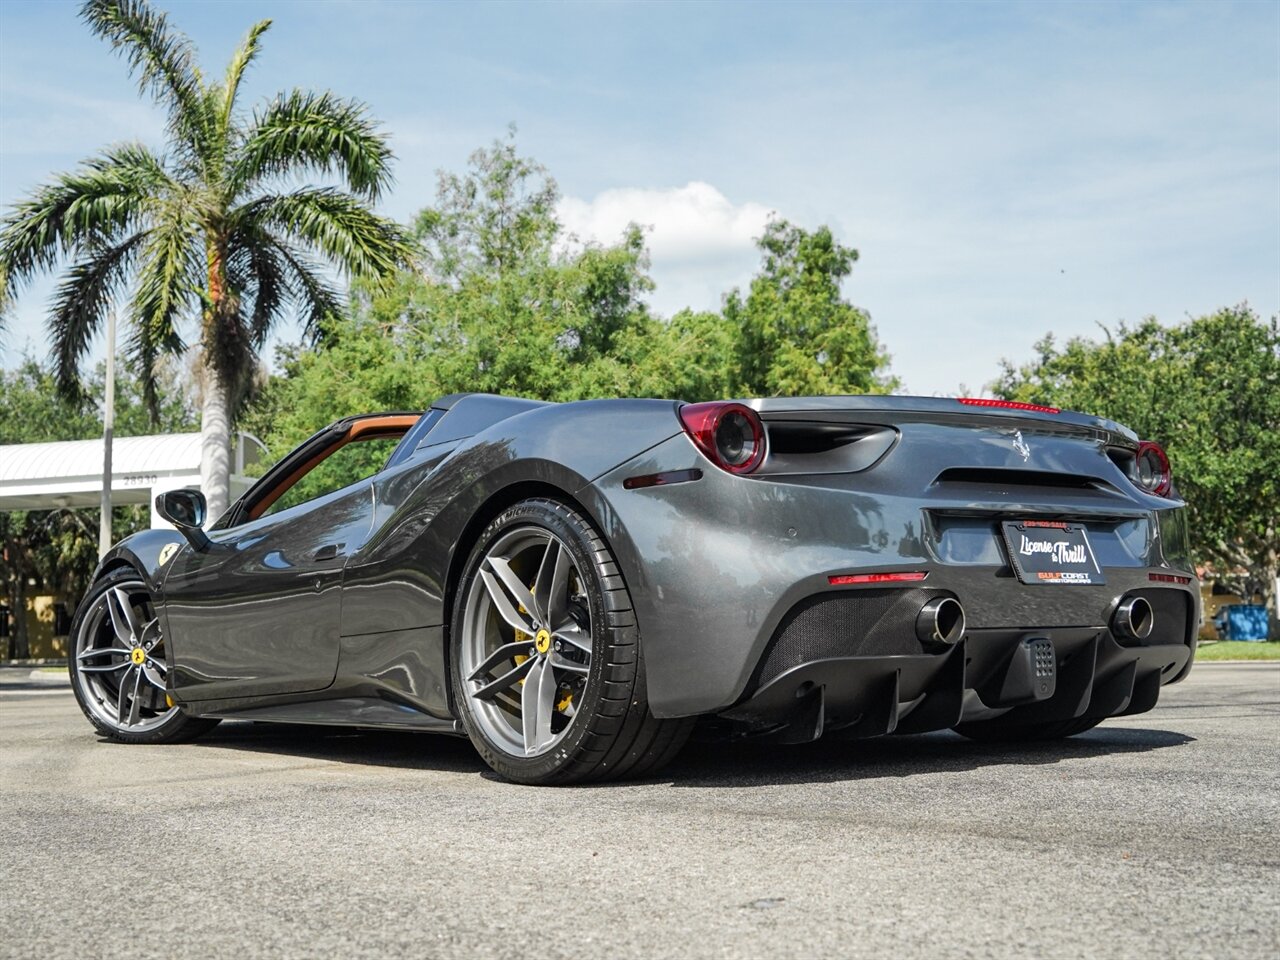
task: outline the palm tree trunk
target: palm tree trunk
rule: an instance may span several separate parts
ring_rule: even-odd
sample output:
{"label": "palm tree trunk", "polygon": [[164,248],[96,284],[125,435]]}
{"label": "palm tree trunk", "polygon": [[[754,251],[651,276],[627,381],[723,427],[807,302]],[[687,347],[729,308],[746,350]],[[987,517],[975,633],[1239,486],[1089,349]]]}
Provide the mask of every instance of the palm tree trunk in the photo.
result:
{"label": "palm tree trunk", "polygon": [[201,435],[201,486],[208,505],[208,517],[214,521],[225,512],[229,504],[230,454],[230,423],[227,385],[223,376],[213,364],[205,362],[204,367],[204,384],[202,402]]}
{"label": "palm tree trunk", "polygon": [[1264,567],[1264,588],[1262,598],[1263,603],[1267,605],[1268,617],[1268,639],[1276,641],[1280,641],[1280,588],[1280,566],[1277,562],[1277,552],[1272,548]]}
{"label": "palm tree trunk", "polygon": [[207,244],[208,272],[208,306],[204,314],[202,337],[204,386],[202,400],[201,439],[201,486],[207,502],[207,517],[213,522],[225,512],[229,504],[230,452],[230,391],[217,338],[225,328],[221,323],[223,311],[227,308],[224,245],[215,238],[210,238]]}

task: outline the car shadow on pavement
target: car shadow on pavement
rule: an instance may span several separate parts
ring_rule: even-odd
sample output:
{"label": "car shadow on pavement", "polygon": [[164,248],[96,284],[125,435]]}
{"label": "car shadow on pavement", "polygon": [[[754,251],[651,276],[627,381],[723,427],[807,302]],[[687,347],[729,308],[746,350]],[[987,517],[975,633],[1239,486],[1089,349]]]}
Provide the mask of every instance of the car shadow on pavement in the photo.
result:
{"label": "car shadow on pavement", "polygon": [[[979,743],[949,732],[855,740],[824,739],[807,745],[777,746],[746,742],[726,743],[690,743],[662,773],[639,782],[686,787],[731,787],[843,781],[964,772],[986,767],[1016,765],[1050,765],[1070,760],[1154,751],[1195,742],[1192,736],[1166,730],[1126,727],[1100,727],[1082,735],[1059,741],[999,744]],[[465,739],[432,734],[228,721],[198,740],[195,745],[348,763],[449,772],[472,772],[497,780]],[[607,789],[638,781],[625,781],[595,785]]]}
{"label": "car shadow on pavement", "polygon": [[768,784],[812,783],[965,772],[987,767],[1017,765],[1050,765],[1069,760],[1153,751],[1192,743],[1196,738],[1172,731],[1128,727],[1097,728],[1079,736],[1053,741],[1010,743],[980,743],[949,732],[849,740],[824,739],[807,745],[771,746],[746,743],[730,744],[692,744],[656,779],[682,787],[747,787]]}
{"label": "car shadow on pavement", "polygon": [[347,727],[226,721],[194,742],[195,746],[210,747],[368,765],[479,773],[488,769],[467,740],[457,737],[408,731],[367,730]]}

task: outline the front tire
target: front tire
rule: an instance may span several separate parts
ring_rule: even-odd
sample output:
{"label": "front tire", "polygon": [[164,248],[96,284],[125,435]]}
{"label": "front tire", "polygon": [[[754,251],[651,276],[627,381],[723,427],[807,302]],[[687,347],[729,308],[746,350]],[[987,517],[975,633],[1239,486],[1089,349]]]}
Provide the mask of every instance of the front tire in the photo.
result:
{"label": "front tire", "polygon": [[551,499],[529,499],[505,510],[485,528],[471,552],[456,594],[450,629],[451,676],[458,714],[475,748],[492,769],[507,779],[527,784],[554,784],[642,776],[654,773],[680,750],[692,729],[693,720],[658,720],[649,711],[637,624],[626,583],[603,537],[575,510]]}
{"label": "front tire", "polygon": [[218,721],[187,716],[179,706],[171,706],[165,689],[168,670],[160,621],[147,585],[134,570],[122,568],[108,573],[91,587],[77,611],[70,630],[69,670],[74,696],[91,724],[104,736],[123,743],[169,743],[192,739],[217,725]]}

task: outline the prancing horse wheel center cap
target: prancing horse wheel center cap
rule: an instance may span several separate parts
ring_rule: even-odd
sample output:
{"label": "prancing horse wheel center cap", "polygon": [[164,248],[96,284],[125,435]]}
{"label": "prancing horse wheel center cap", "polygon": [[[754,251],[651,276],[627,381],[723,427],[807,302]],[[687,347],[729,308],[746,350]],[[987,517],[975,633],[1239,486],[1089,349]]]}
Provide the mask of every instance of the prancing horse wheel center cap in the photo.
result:
{"label": "prancing horse wheel center cap", "polygon": [[141,647],[134,647],[131,651],[130,656],[131,662],[136,665],[142,665],[147,659],[145,650]]}
{"label": "prancing horse wheel center cap", "polygon": [[550,648],[551,642],[551,634],[545,629],[540,629],[535,636],[535,647],[538,653],[543,654],[547,653]]}

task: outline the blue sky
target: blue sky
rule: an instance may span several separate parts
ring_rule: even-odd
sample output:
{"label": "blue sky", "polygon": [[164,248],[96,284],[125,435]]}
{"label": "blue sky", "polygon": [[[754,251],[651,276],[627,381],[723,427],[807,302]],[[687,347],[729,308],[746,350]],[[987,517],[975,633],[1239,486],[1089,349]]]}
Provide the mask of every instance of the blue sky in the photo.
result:
{"label": "blue sky", "polygon": [[[220,72],[236,41],[254,19],[276,21],[245,91],[251,104],[287,86],[326,88],[365,100],[393,137],[398,183],[384,210],[404,220],[433,199],[436,169],[461,170],[470,151],[518,124],[521,149],[549,166],[564,193],[563,218],[581,236],[612,241],[630,218],[650,226],[656,310],[716,306],[723,291],[747,282],[758,260],[750,243],[771,211],[809,227],[825,222],[862,254],[845,293],[870,313],[908,391],[927,394],[977,388],[997,375],[1000,356],[1025,361],[1043,333],[1097,335],[1098,327],[1153,314],[1168,323],[1246,299],[1265,316],[1280,311],[1280,3],[774,4],[624,3],[184,2],[165,5],[197,44],[206,67]],[[119,139],[160,142],[162,117],[138,96],[120,61],[78,23],[74,3],[0,1],[0,205],[8,207],[36,182]],[[14,363],[26,347],[41,351],[45,282],[20,298],[0,362]]]}

